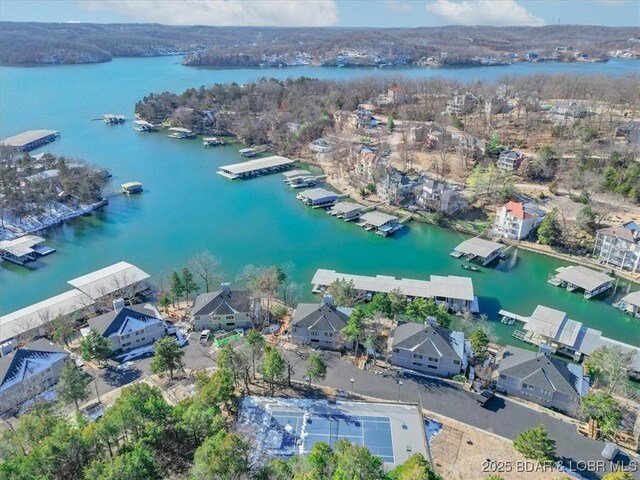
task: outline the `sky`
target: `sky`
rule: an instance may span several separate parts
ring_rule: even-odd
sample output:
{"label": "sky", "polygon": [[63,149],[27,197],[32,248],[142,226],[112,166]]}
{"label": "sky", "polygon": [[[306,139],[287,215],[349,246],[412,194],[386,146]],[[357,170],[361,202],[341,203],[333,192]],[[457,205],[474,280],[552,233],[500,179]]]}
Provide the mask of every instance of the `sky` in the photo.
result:
{"label": "sky", "polygon": [[127,23],[158,23],[178,25],[226,25],[307,26],[404,27],[458,25],[515,25],[536,26],[554,24],[574,24],[640,27],[640,0],[392,0],[147,0],[0,0],[0,21]]}

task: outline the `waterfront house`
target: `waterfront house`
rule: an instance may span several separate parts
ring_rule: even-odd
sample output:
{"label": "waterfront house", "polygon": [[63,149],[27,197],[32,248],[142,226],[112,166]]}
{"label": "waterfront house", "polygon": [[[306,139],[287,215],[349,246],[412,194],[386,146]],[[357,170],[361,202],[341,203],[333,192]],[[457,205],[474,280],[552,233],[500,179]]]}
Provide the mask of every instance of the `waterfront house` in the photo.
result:
{"label": "waterfront house", "polygon": [[376,184],[376,193],[381,201],[390,205],[400,206],[410,199],[416,186],[420,184],[423,179],[413,179],[404,173],[393,167],[386,169],[380,169],[381,173],[380,178]]}
{"label": "waterfront house", "polygon": [[463,94],[456,92],[453,95],[447,102],[446,113],[458,116],[465,115],[472,112],[476,107],[478,103],[478,98],[468,92]]}
{"label": "waterfront house", "polygon": [[616,306],[623,311],[635,316],[635,317],[640,318],[640,291],[636,291],[626,295],[618,302],[613,306]]}
{"label": "waterfront house", "polygon": [[541,223],[545,213],[532,203],[526,202],[527,203],[511,201],[499,209],[493,227],[493,232],[502,237],[517,240],[523,239],[530,235],[535,228]]}
{"label": "waterfront house", "polygon": [[501,152],[497,161],[496,166],[502,170],[513,171],[519,168],[521,161],[522,163],[523,155],[519,152],[514,150],[508,149]]}
{"label": "waterfront house", "polygon": [[465,347],[464,332],[456,332],[433,325],[430,320],[427,324],[411,323],[400,324],[396,327],[391,340],[391,364],[423,373],[433,375],[448,377],[458,374],[466,368],[468,357],[468,351]]}
{"label": "waterfront house", "polygon": [[415,204],[421,209],[430,212],[438,212],[446,214],[450,214],[454,213],[462,207],[464,201],[459,188],[444,181],[440,181],[431,179],[427,179],[422,183],[417,185],[414,189]]}
{"label": "waterfront house", "polygon": [[293,314],[291,322],[291,342],[302,345],[310,345],[319,348],[333,349],[335,350],[343,348],[345,345],[340,335],[340,331],[346,326],[348,319],[348,315],[333,305],[332,297],[326,294],[320,304],[298,304]]}
{"label": "waterfront house", "polygon": [[254,313],[253,302],[247,291],[231,290],[230,283],[223,283],[220,290],[201,294],[197,296],[191,312],[193,329],[197,331],[208,330],[232,330],[238,328],[253,328],[253,319],[258,317]]}
{"label": "waterfront house", "polygon": [[113,302],[114,310],[105,314],[89,319],[89,328],[109,340],[113,354],[118,355],[153,343],[166,335],[166,325],[158,311],[151,304],[142,304],[125,307],[123,300],[119,299]]}
{"label": "waterfront house", "polygon": [[297,195],[297,198],[303,202],[306,205],[316,208],[328,207],[334,205],[339,199],[339,195],[323,188],[315,188],[313,189],[305,190]]}
{"label": "waterfront house", "polygon": [[24,402],[31,399],[49,389],[56,384],[65,361],[69,360],[70,354],[58,346],[45,339],[39,339],[4,356],[0,357],[0,414],[6,413],[16,408]]}
{"label": "waterfront house", "polygon": [[594,256],[597,256],[599,262],[607,265],[611,265],[623,270],[627,270],[636,273],[640,272],[640,227],[636,223],[631,221],[622,225],[609,227],[598,230],[594,250]]}
{"label": "waterfront house", "polygon": [[399,291],[409,299],[418,298],[433,299],[438,305],[442,305],[449,310],[456,312],[461,312],[467,310],[474,312],[478,311],[477,299],[474,294],[472,279],[467,277],[451,276],[441,276],[431,275],[430,280],[408,279],[398,279],[394,277],[385,275],[369,276],[339,273],[334,270],[318,269],[311,280],[314,293],[322,293],[334,282],[338,279],[353,283],[354,289],[364,294],[365,298],[369,300],[377,293],[389,293],[393,291]]}
{"label": "waterfront house", "polygon": [[578,289],[584,290],[584,298],[589,299],[612,288],[614,283],[615,279],[601,272],[581,266],[571,266],[569,267],[561,267],[556,270],[556,275],[549,280],[550,283],[556,286],[564,287],[571,292]]}
{"label": "waterfront house", "polygon": [[310,150],[316,153],[328,153],[333,149],[333,145],[332,145],[322,138],[317,139],[312,141],[309,145]]}
{"label": "waterfront house", "polygon": [[387,236],[391,235],[403,227],[403,224],[399,223],[398,217],[377,211],[373,211],[361,215],[358,224],[367,230],[372,230],[382,236]]}
{"label": "waterfront house", "polygon": [[546,407],[557,409],[570,414],[575,414],[579,407],[581,398],[588,393],[589,385],[589,378],[584,375],[583,369],[580,365],[570,364],[540,352],[534,352],[511,346],[507,346],[497,360],[496,379],[496,389],[511,396],[519,397]]}

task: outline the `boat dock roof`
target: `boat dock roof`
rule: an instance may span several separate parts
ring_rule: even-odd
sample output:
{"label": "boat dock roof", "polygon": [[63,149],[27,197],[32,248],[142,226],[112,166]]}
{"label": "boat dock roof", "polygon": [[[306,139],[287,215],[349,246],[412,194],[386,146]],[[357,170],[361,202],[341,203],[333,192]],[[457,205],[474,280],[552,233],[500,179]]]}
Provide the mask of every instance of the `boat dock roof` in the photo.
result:
{"label": "boat dock roof", "polygon": [[170,131],[184,133],[190,134],[193,133],[192,130],[186,128],[180,127],[170,127],[168,130]]}
{"label": "boat dock roof", "polygon": [[20,257],[31,254],[36,252],[33,247],[37,246],[45,241],[45,239],[41,237],[33,235],[27,235],[11,240],[0,241],[0,250],[5,251],[16,257]]}
{"label": "boat dock roof", "polygon": [[135,120],[134,123],[136,123],[138,125],[151,128],[155,126],[149,122],[145,120]]}
{"label": "boat dock roof", "polygon": [[355,211],[359,211],[365,208],[364,206],[353,202],[339,202],[330,208],[330,212],[338,214],[343,214],[350,213]]}
{"label": "boat dock roof", "polygon": [[0,143],[1,146],[18,148],[23,148],[31,143],[39,141],[51,136],[58,136],[60,135],[59,131],[51,130],[31,130],[3,139]]}
{"label": "boat dock roof", "polygon": [[150,277],[147,273],[135,266],[123,261],[113,265],[74,279],[67,282],[93,299],[99,298],[103,296],[133,285]]}
{"label": "boat dock roof", "polygon": [[237,151],[241,154],[255,152],[257,152],[258,151],[254,148],[242,148],[244,149],[240,149]]}
{"label": "boat dock roof", "polygon": [[82,292],[76,289],[71,290],[0,317],[0,343],[20,335],[43,325],[62,315],[67,315],[93,304],[94,300]]}
{"label": "boat dock roof", "polygon": [[577,286],[578,287],[588,291],[592,291],[607,283],[615,281],[613,280],[615,279],[601,272],[589,269],[582,266],[572,266],[568,267],[562,267],[558,268],[555,277],[561,280]]}
{"label": "boat dock roof", "polygon": [[466,240],[456,246],[454,250],[463,254],[470,254],[484,258],[488,258],[504,248],[503,244],[483,239],[478,237],[474,237]]}
{"label": "boat dock roof", "polygon": [[377,211],[372,211],[364,214],[360,217],[361,221],[376,227],[380,227],[386,224],[391,221],[397,221],[398,217],[381,212]]}
{"label": "boat dock roof", "polygon": [[358,290],[367,292],[386,293],[398,289],[405,295],[420,298],[428,298],[439,297],[461,299],[471,301],[475,299],[473,288],[472,279],[467,277],[449,276],[438,276],[432,275],[430,281],[413,279],[397,279],[391,276],[378,275],[374,277],[368,276],[338,273],[334,270],[318,269],[311,282],[315,288],[322,286],[328,286],[336,280],[341,279],[348,281],[353,281],[354,287]]}
{"label": "boat dock roof", "polygon": [[283,173],[283,177],[285,178],[285,181],[288,181],[298,177],[302,177],[311,175],[311,174],[308,170],[298,169],[294,169],[296,170],[292,170]]}
{"label": "boat dock roof", "polygon": [[640,291],[636,291],[628,294],[622,298],[622,301],[630,304],[636,306],[640,307]]}
{"label": "boat dock roof", "polygon": [[249,174],[263,170],[286,167],[295,163],[295,160],[280,156],[272,156],[219,167],[219,173],[235,178],[241,177]]}
{"label": "boat dock roof", "polygon": [[338,194],[323,188],[315,188],[313,189],[309,189],[304,191],[299,194],[299,196],[307,200],[316,201],[328,198],[338,197]]}

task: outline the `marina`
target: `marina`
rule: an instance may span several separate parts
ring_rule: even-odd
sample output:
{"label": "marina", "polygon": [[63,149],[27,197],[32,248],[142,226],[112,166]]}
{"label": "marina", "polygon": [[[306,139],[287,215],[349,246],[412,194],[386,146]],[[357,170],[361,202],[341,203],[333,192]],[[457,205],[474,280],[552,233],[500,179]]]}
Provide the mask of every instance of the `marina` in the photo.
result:
{"label": "marina", "polygon": [[334,270],[318,269],[311,280],[313,293],[323,293],[331,284],[337,280],[352,282],[355,289],[366,294],[367,299],[371,300],[376,293],[388,293],[396,291],[410,298],[417,298],[432,299],[439,305],[443,305],[448,309],[455,312],[460,312],[467,309],[473,312],[478,312],[478,300],[474,293],[472,278],[449,275],[445,276],[431,275],[429,280],[407,279],[383,275],[369,276],[339,273]]}
{"label": "marina", "polygon": [[615,279],[601,272],[581,266],[571,266],[569,267],[561,267],[556,270],[557,274],[548,280],[548,283],[559,287],[563,287],[570,292],[580,289],[584,291],[583,295],[585,299],[590,299],[612,288],[614,284]]}
{"label": "marina", "polygon": [[186,128],[178,127],[171,127],[168,129],[171,133],[167,137],[174,139],[190,139],[195,137],[195,133],[190,130]]}
{"label": "marina", "polygon": [[5,147],[12,148],[20,152],[28,152],[48,144],[60,138],[60,132],[53,130],[30,130],[4,139],[0,142],[0,146]]}
{"label": "marina", "polygon": [[262,175],[272,174],[290,168],[296,161],[280,156],[271,156],[263,158],[248,161],[219,167],[218,174],[225,177],[233,180],[250,178]]}
{"label": "marina", "polygon": [[294,171],[284,173],[284,182],[288,184],[291,188],[298,189],[296,188],[313,187],[319,181],[317,176],[313,175],[307,170],[292,170]]}

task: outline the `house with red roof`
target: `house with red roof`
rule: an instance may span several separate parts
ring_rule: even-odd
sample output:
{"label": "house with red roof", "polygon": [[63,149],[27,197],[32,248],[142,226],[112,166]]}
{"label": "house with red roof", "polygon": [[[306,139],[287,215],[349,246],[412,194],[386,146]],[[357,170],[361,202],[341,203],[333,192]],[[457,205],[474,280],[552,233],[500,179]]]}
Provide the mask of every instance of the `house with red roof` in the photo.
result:
{"label": "house with red roof", "polygon": [[492,229],[494,233],[502,237],[517,240],[525,238],[539,225],[544,217],[544,212],[539,209],[536,205],[530,202],[520,202],[510,201],[498,210],[498,213]]}

